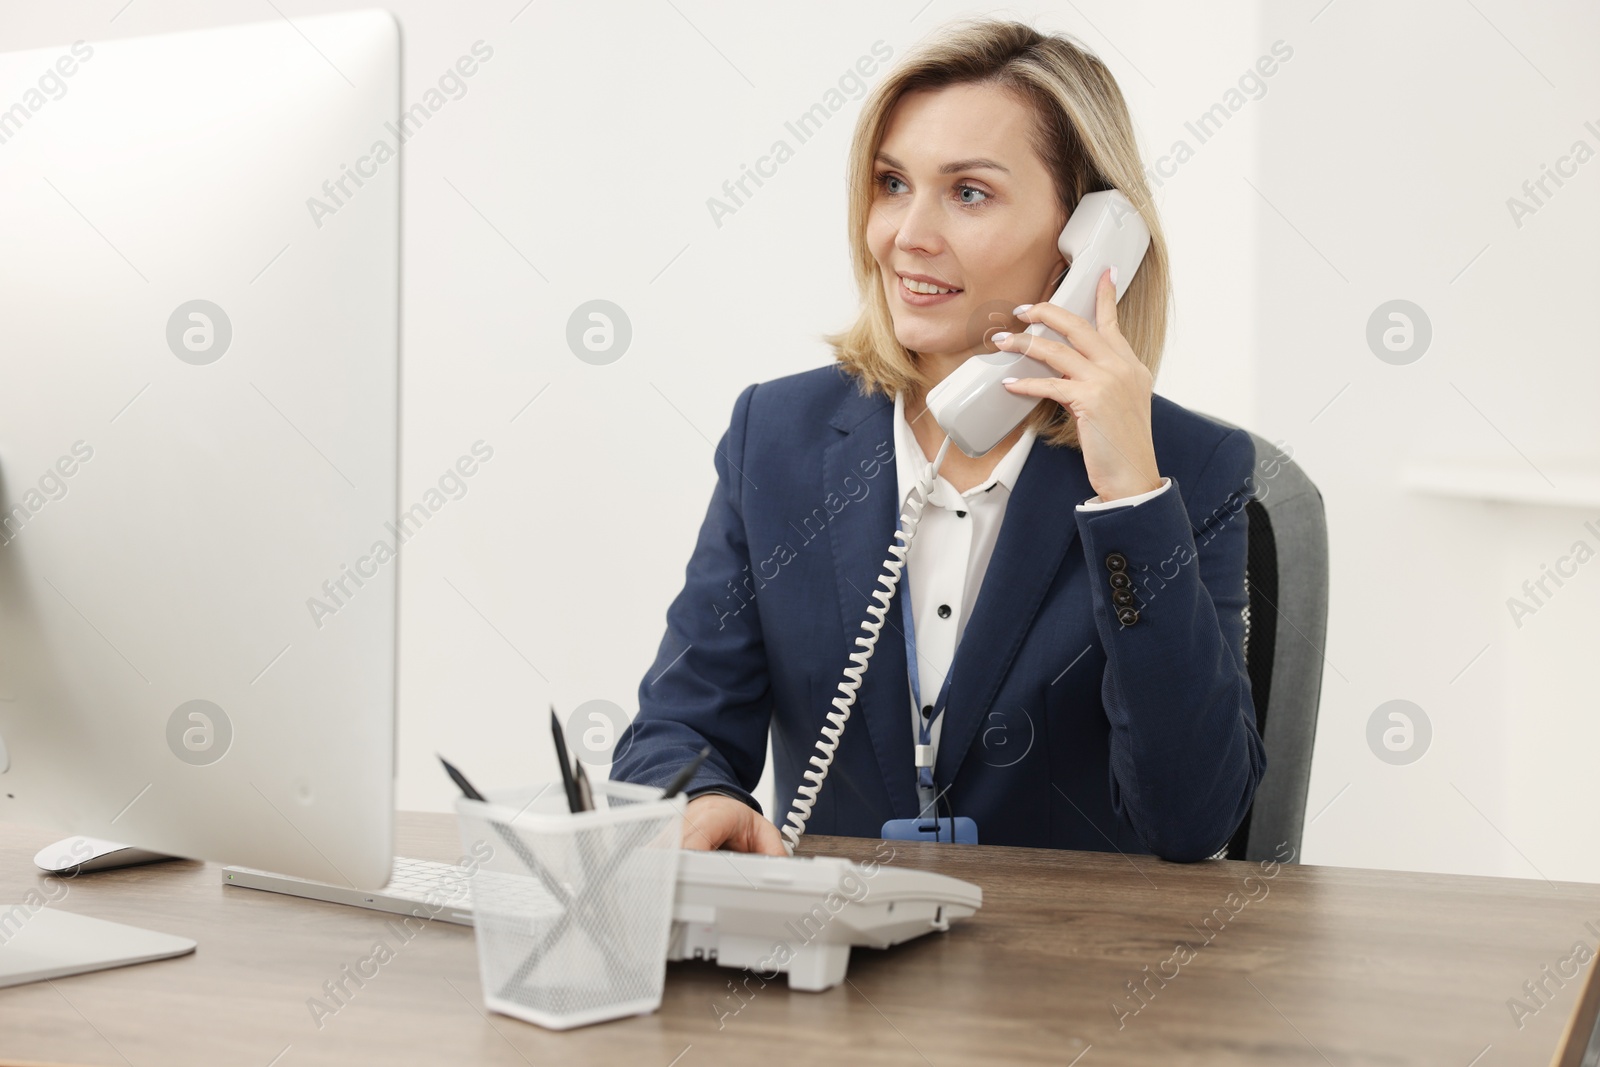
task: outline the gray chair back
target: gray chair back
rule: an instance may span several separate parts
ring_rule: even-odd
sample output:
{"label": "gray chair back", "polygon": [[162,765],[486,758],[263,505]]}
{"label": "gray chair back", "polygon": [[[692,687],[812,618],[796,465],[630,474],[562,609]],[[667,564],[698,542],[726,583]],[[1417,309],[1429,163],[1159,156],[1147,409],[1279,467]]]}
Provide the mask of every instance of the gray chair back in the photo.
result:
{"label": "gray chair back", "polygon": [[[1320,491],[1286,453],[1252,432],[1257,458],[1253,479],[1256,494],[1244,508],[1248,517],[1245,628],[1245,658],[1253,695],[1257,725],[1269,760],[1250,809],[1225,851],[1227,858],[1253,861],[1281,857],[1283,844],[1292,847],[1296,861],[1300,855],[1324,661],[1328,610],[1329,564],[1325,510]],[[1207,415],[1226,427],[1234,424]]]}

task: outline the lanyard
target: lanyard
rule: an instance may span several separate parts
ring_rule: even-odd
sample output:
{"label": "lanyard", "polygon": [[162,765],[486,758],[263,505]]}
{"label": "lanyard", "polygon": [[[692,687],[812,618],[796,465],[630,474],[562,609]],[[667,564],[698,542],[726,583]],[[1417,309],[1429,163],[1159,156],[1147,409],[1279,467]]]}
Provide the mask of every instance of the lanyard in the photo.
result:
{"label": "lanyard", "polygon": [[924,716],[920,692],[920,674],[916,657],[915,628],[910,601],[910,587],[908,575],[902,572],[900,592],[909,680],[917,715],[919,742],[916,746],[914,756],[919,786],[929,789],[935,788],[932,773],[934,758],[931,736],[932,723],[942,714],[947,702],[953,670],[947,670],[931,713]]}

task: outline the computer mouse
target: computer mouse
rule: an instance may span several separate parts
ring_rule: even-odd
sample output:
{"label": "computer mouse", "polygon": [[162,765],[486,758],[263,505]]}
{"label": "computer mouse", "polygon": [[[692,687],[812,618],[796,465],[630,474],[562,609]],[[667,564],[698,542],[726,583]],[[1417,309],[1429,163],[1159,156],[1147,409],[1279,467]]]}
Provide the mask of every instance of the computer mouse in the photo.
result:
{"label": "computer mouse", "polygon": [[170,855],[125,845],[117,842],[83,836],[75,836],[54,843],[39,851],[34,858],[35,865],[47,874],[68,875],[130,866],[177,858]]}

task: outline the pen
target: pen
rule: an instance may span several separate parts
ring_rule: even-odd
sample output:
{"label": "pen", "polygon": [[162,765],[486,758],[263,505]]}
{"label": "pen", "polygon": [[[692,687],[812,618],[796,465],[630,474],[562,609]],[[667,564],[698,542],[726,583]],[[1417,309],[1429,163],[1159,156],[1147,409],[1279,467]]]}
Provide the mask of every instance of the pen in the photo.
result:
{"label": "pen", "polygon": [[581,801],[569,762],[568,754],[563,731],[552,703],[550,710],[552,730],[557,757],[570,811],[576,813],[582,810]]}
{"label": "pen", "polygon": [[[492,816],[487,821],[494,831],[509,847],[533,875],[537,877],[554,899],[563,899],[568,891],[548,873],[525,841],[514,833],[510,825]],[[440,755],[436,753],[445,770],[467,799],[479,802],[487,802],[486,798],[470,783],[460,771]],[[587,872],[591,861],[585,851],[584,865]],[[608,948],[608,956],[613,954]]]}
{"label": "pen", "polygon": [[485,798],[465,777],[462,773],[441,755],[435,753],[451,778],[467,799],[484,803]]}
{"label": "pen", "polygon": [[678,772],[666,788],[661,799],[670,799],[678,794],[690,781],[695,773],[711,751],[711,745],[706,745],[691,762]]}

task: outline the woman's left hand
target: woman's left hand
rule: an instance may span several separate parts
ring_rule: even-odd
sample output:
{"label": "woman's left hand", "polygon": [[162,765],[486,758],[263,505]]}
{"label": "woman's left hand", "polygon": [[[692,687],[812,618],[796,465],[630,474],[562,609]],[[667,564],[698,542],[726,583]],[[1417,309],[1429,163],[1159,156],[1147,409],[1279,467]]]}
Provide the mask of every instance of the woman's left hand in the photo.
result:
{"label": "woman's left hand", "polygon": [[1080,445],[1089,479],[1103,503],[1157,489],[1164,483],[1157,469],[1151,429],[1151,401],[1153,378],[1118,328],[1115,288],[1108,269],[1102,276],[1097,291],[1097,326],[1051,303],[1035,303],[1016,316],[1026,323],[1040,322],[1068,340],[1068,344],[1024,333],[995,335],[991,338],[1001,350],[1020,352],[1052,367],[1062,378],[1018,378],[1004,386],[1015,394],[1055,399],[1077,419]]}

